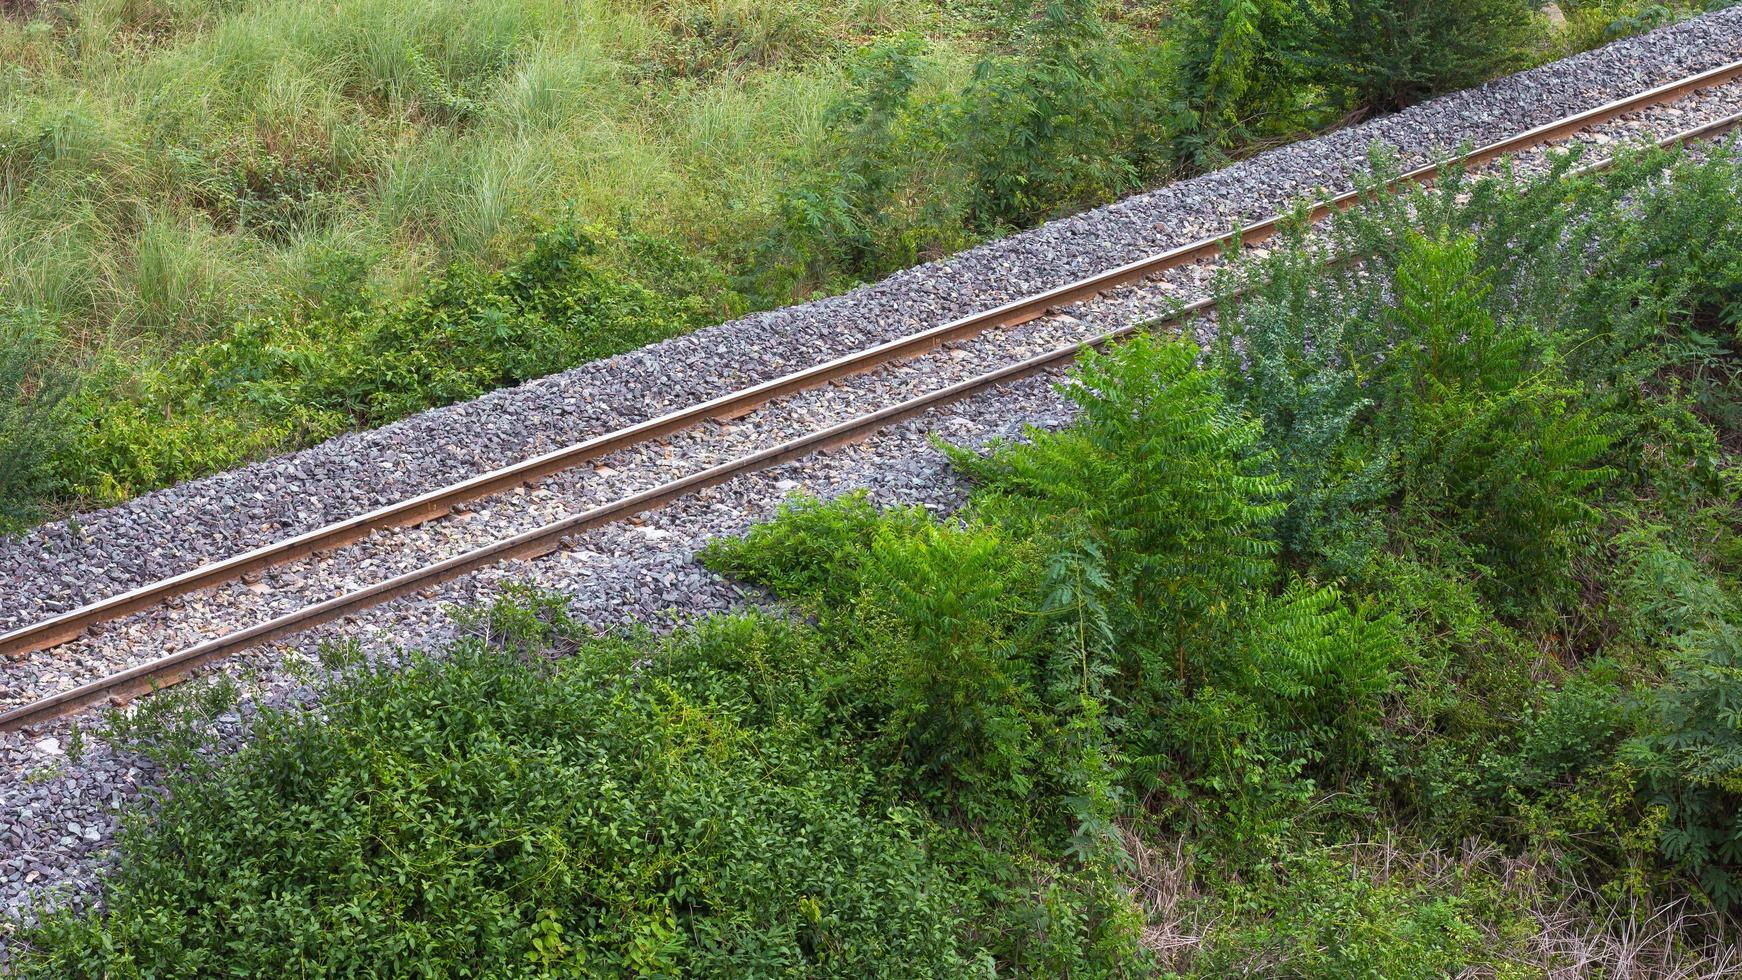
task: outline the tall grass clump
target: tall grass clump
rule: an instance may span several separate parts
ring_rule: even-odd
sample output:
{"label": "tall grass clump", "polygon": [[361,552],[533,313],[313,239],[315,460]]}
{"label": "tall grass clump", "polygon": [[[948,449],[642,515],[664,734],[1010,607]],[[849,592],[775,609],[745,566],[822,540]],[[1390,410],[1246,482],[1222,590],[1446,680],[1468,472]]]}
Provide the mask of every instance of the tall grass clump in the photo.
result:
{"label": "tall grass clump", "polygon": [[61,439],[66,438],[68,423],[64,405],[73,388],[72,371],[64,345],[40,318],[27,311],[0,312],[0,531],[25,525],[36,513],[30,502],[41,498],[52,483],[51,471]]}

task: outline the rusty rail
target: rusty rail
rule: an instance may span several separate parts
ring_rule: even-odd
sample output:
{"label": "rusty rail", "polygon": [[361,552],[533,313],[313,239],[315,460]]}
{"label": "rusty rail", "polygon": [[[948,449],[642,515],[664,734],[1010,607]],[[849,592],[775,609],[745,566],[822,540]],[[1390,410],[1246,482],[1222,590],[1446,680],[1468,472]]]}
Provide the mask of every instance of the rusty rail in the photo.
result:
{"label": "rusty rail", "polygon": [[[272,566],[356,541],[379,529],[418,523],[446,513],[458,504],[503,491],[601,456],[694,426],[707,419],[737,416],[773,399],[920,354],[939,345],[996,327],[1018,324],[1124,284],[1221,254],[1234,240],[1253,245],[1276,234],[1279,216],[1246,226],[1232,235],[1203,239],[1049,290],[545,454],[112,597],[0,636],[0,655],[40,650],[74,638],[90,626],[149,607],[169,597],[233,580]],[[104,699],[123,699],[178,682],[213,660],[445,582],[489,564],[551,552],[564,537],[654,508],[707,487],[856,439],[906,418],[1010,381],[1070,362],[1086,347],[1103,347],[1140,329],[1183,319],[1215,306],[1211,298],[1184,307],[1169,318],[1124,328],[1047,353],[581,513],[4,712],[0,712],[0,732],[30,726]],[[1634,111],[1742,77],[1742,60],[1495,142],[1449,162],[1466,169]],[[1742,114],[1734,114],[1657,140],[1660,147],[1714,138],[1742,126]],[[1350,190],[1316,206],[1309,216],[1316,221],[1359,202],[1363,192]],[[1430,182],[1448,163],[1414,169],[1390,182],[1388,188]],[[1587,173],[1608,167],[1607,159],[1575,172]]]}

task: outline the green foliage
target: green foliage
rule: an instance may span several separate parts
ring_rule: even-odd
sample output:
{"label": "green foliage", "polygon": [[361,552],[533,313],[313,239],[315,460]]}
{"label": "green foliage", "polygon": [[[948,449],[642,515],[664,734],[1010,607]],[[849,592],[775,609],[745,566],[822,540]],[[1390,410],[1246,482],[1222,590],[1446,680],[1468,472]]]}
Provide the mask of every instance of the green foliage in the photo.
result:
{"label": "green foliage", "polygon": [[45,497],[52,484],[51,468],[59,442],[67,437],[67,420],[63,403],[74,390],[74,377],[54,334],[36,317],[24,311],[0,312],[0,534],[28,523],[36,513],[35,502]]}
{"label": "green foliage", "polygon": [[138,389],[121,373],[98,375],[72,407],[84,424],[77,439],[56,462],[60,480],[81,497],[107,500],[236,464],[264,452],[292,449],[351,427],[379,425],[423,409],[451,403],[690,330],[714,316],[717,302],[700,298],[719,281],[707,267],[646,236],[558,227],[540,235],[523,258],[498,272],[457,265],[436,278],[426,293],[400,303],[347,302],[291,319],[265,318],[240,322],[222,337],[181,351],[157,365]]}
{"label": "green foliage", "polygon": [[866,585],[865,571],[873,544],[890,527],[917,530],[929,521],[923,510],[879,511],[864,492],[855,492],[826,503],[803,495],[782,503],[776,520],[753,527],[743,539],[719,538],[708,543],[700,557],[717,572],[766,586],[784,597],[806,600],[825,609],[842,606],[853,600]]}
{"label": "green foliage", "polygon": [[1109,42],[1099,0],[1044,0],[1019,40],[1015,57],[982,60],[965,95],[961,142],[973,169],[969,210],[980,227],[1021,226],[1083,205],[1106,200],[1138,186],[1138,175],[1121,141],[1133,102],[1127,81],[1121,78],[1123,52]]}
{"label": "green foliage", "polygon": [[918,39],[910,38],[868,49],[852,65],[853,90],[827,108],[828,143],[813,154],[796,155],[788,162],[795,174],[778,195],[780,222],[760,244],[756,292],[771,296],[797,295],[840,281],[872,278],[969,243],[959,181],[945,161],[945,109],[926,103],[923,86],[940,71]]}
{"label": "green foliage", "polygon": [[1250,144],[1274,141],[1351,116],[1395,110],[1521,67],[1540,46],[1534,5],[1524,0],[1481,0],[1452,4],[1421,0],[1194,0],[1184,6],[1184,42],[1175,151],[1181,160],[1199,166],[1216,165],[1229,152]]}
{"label": "green foliage", "polygon": [[[1267,528],[1285,486],[1269,471],[1270,457],[1254,450],[1260,431],[1229,411],[1187,343],[1138,339],[1111,355],[1090,357],[1066,391],[1082,410],[1081,422],[1063,433],[1041,433],[984,459],[956,449],[951,454],[984,483],[967,524],[939,526],[917,509],[877,513],[863,496],[789,503],[776,520],[705,553],[713,568],[769,585],[817,614],[824,629],[867,660],[859,710],[925,799],[1007,833],[1012,808],[1038,796],[1045,819],[1068,830],[1073,854],[1118,856],[1110,827],[1126,791],[1152,789],[1178,771],[1203,784],[1244,784],[1246,765],[1279,773],[1277,786],[1293,801],[1302,765],[1344,769],[1360,756],[1396,654],[1391,624],[1328,589],[1282,573]],[[1233,754],[1209,748],[1220,739],[1244,746]]]}
{"label": "green foliage", "polygon": [[1228,153],[1250,143],[1267,140],[1300,125],[1298,91],[1305,78],[1300,66],[1281,45],[1279,38],[1305,36],[1309,29],[1300,22],[1301,5],[1281,0],[1197,0],[1184,6],[1186,40],[1181,46],[1180,91],[1174,110],[1173,154],[1182,162],[1204,170],[1226,161]]}
{"label": "green foliage", "polygon": [[1296,226],[1290,233],[1292,243],[1267,264],[1264,288],[1231,308],[1237,313],[1222,316],[1210,363],[1233,406],[1262,421],[1264,448],[1277,456],[1279,472],[1290,484],[1286,507],[1274,522],[1282,545],[1292,553],[1308,556],[1341,575],[1358,571],[1383,541],[1383,522],[1376,507],[1394,491],[1393,450],[1370,430],[1377,405],[1371,383],[1359,370],[1357,355],[1384,345],[1386,338],[1372,336],[1382,319],[1383,299],[1343,270],[1324,273],[1316,255],[1299,245],[1304,230]]}
{"label": "green foliage", "polygon": [[[1459,541],[1475,562],[1490,570],[1507,597],[1528,597],[1564,576],[1573,548],[1595,520],[1589,489],[1614,474],[1597,462],[1611,445],[1598,416],[1580,406],[1580,392],[1544,379],[1546,367],[1529,349],[1540,340],[1530,328],[1500,322],[1484,306],[1488,288],[1477,273],[1474,241],[1444,243],[1412,238],[1397,268],[1397,342],[1383,369],[1390,385],[1406,389],[1387,398],[1393,419],[1379,423],[1398,432],[1403,521]],[[1508,598],[1502,608],[1517,607],[1518,599]]]}
{"label": "green foliage", "polygon": [[1268,587],[1273,579],[1275,545],[1264,529],[1278,513],[1285,485],[1272,474],[1270,458],[1254,451],[1260,432],[1257,425],[1228,413],[1210,375],[1195,367],[1196,348],[1185,341],[1158,342],[1139,337],[1113,357],[1089,353],[1066,393],[1082,412],[1082,425],[1059,435],[1032,433],[1029,444],[1012,447],[983,464],[960,452],[956,459],[992,489],[1033,499],[1035,508],[1060,521],[1080,521],[1091,532],[1123,606],[1112,617],[1124,626],[1120,646],[1168,655],[1166,660],[1131,664],[1146,684],[1174,674],[1179,682],[1202,681],[1206,655],[1214,648],[1228,596]]}
{"label": "green foliage", "polygon": [[1290,550],[1339,574],[1362,575],[1389,532],[1406,531],[1411,549],[1446,549],[1435,561],[1464,561],[1482,569],[1491,595],[1516,612],[1563,575],[1594,525],[1593,488],[1617,474],[1602,463],[1612,443],[1598,402],[1564,381],[1538,330],[1522,319],[1500,313],[1473,235],[1442,239],[1409,232],[1375,266],[1318,281],[1310,274],[1321,256],[1298,243],[1276,263],[1276,273],[1225,322],[1214,354],[1218,372],[1243,407],[1264,419],[1267,442],[1297,489],[1277,526]]}
{"label": "green foliage", "polygon": [[1331,0],[1319,33],[1302,52],[1312,68],[1310,77],[1335,93],[1342,106],[1356,110],[1387,110],[1406,107],[1430,96],[1480,83],[1487,78],[1523,67],[1535,39],[1535,5],[1527,0],[1466,0],[1452,5],[1431,0]]}
{"label": "green foliage", "polygon": [[976,61],[970,80],[952,90],[940,86],[949,76],[938,51],[911,37],[870,48],[852,65],[853,92],[835,101],[826,112],[830,132],[826,145],[790,155],[791,182],[779,194],[781,223],[760,244],[765,266],[756,279],[760,294],[868,279],[960,247],[983,235],[996,234],[1105,201],[1139,186],[1145,171],[1155,171],[1152,110],[1166,83],[1166,49],[1157,38],[1118,31],[1098,0],[1047,0],[1006,12],[1012,26],[1002,50],[987,51]]}
{"label": "green foliage", "polygon": [[1742,707],[1742,633],[1729,624],[1716,623],[1688,634],[1670,663],[1668,678],[1647,698],[1648,723],[1643,733],[1628,743],[1623,757],[1643,770],[1650,803],[1666,811],[1659,844],[1667,857],[1693,876],[1711,900],[1733,909],[1742,903]]}
{"label": "green foliage", "polygon": [[[1687,873],[1716,901],[1729,903],[1734,869],[1724,778],[1723,648],[1711,631],[1730,621],[1737,571],[1735,492],[1722,478],[1734,423],[1734,335],[1724,287],[1736,252],[1735,159],[1682,161],[1645,153],[1598,179],[1562,177],[1571,160],[1543,181],[1459,181],[1345,214],[1318,243],[1296,230],[1269,256],[1227,280],[1248,290],[1222,307],[1210,362],[1232,406],[1264,422],[1259,448],[1272,453],[1291,488],[1275,526],[1287,561],[1395,614],[1403,644],[1393,663],[1401,677],[1348,770],[1384,818],[1445,841],[1481,837],[1551,860],[1612,902],[1681,892],[1671,873]],[[1261,713],[1201,697],[1191,716],[1195,742],[1230,758],[1193,792],[1240,797],[1249,841],[1297,833],[1313,769],[1289,769],[1254,736]],[[1330,257],[1358,258],[1321,272]]]}
{"label": "green foliage", "polygon": [[[928,856],[924,819],[879,795],[867,773],[847,756],[805,735],[801,706],[791,699],[804,676],[720,671],[726,664],[800,663],[812,648],[803,634],[767,621],[728,619],[648,650],[631,643],[586,643],[564,662],[528,662],[475,640],[396,668],[355,670],[327,695],[327,721],[267,711],[255,722],[252,740],[233,761],[199,766],[177,779],[164,806],[127,831],[125,868],[110,883],[106,918],[59,916],[32,937],[42,953],[20,965],[24,976],[380,972],[511,976],[864,975],[961,976],[967,969],[960,916],[972,902]],[[547,639],[574,629],[560,619],[547,626]]]}
{"label": "green foliage", "polygon": [[1370,869],[1327,849],[1294,856],[1259,879],[1233,887],[1220,908],[1225,918],[1205,940],[1206,952],[1193,962],[1188,976],[1272,975],[1329,980],[1452,976],[1476,965],[1484,942],[1482,917],[1460,882],[1423,884],[1411,880],[1404,868]]}
{"label": "green foliage", "polygon": [[1724,9],[1734,5],[1734,0],[1668,0],[1662,3],[1655,0],[1564,0],[1559,6],[1568,20],[1561,37],[1561,45],[1571,51],[1585,50],[1616,39],[1652,30],[1697,14]]}
{"label": "green foliage", "polygon": [[1337,592],[1282,574],[1268,526],[1282,513],[1287,484],[1274,475],[1274,454],[1260,450],[1261,427],[1229,410],[1213,375],[1195,365],[1196,348],[1183,341],[1137,339],[1111,356],[1088,356],[1065,393],[1080,407],[1080,423],[1061,434],[1032,433],[1029,445],[1009,448],[986,462],[956,454],[993,492],[1027,498],[1043,525],[1065,529],[1054,544],[1108,583],[1095,603],[1106,611],[1113,670],[1104,684],[1115,702],[1138,784],[1150,784],[1172,757],[1189,772],[1223,772],[1234,755],[1204,749],[1219,740],[1204,729],[1206,719],[1225,709],[1236,717],[1291,718],[1286,730],[1260,722],[1245,736],[1233,736],[1255,772],[1271,764],[1287,769],[1307,760],[1341,768],[1355,755],[1395,652],[1388,625],[1348,606]]}
{"label": "green foliage", "polygon": [[884,676],[891,708],[887,731],[900,745],[907,762],[928,782],[1006,787],[1025,797],[1037,740],[1020,685],[1028,673],[1006,633],[1018,592],[1014,577],[1022,568],[994,529],[928,527],[905,533],[884,530],[873,540],[866,572],[867,603],[890,618],[889,627],[865,645],[873,657],[884,642],[889,643]]}

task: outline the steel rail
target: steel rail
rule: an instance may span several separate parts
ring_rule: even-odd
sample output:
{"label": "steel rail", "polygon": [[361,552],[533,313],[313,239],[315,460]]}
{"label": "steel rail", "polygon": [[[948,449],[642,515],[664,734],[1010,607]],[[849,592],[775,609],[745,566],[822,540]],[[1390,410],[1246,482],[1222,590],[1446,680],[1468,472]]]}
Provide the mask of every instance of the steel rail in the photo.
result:
{"label": "steel rail", "polygon": [[[707,420],[740,416],[769,401],[908,358],[994,328],[1021,324],[1053,310],[1160,273],[1214,257],[1236,241],[1252,246],[1273,236],[1284,216],[1278,214],[1226,235],[1208,237],[1066,284],[601,435],[196,568],[0,634],[0,657],[16,658],[75,639],[92,626],[155,606],[168,598],[242,578],[323,551],[339,548],[384,529],[417,524],[449,514],[456,506],[514,488],[616,452],[696,426]],[[1742,77],[1742,59],[1530,129],[1449,160],[1418,167],[1388,182],[1383,189],[1430,181],[1448,165],[1467,169],[1647,107],[1664,104]],[[1309,219],[1316,222],[1361,200],[1369,191],[1354,189],[1333,197],[1312,208]]]}
{"label": "steel rail", "polygon": [[[657,508],[692,493],[832,447],[855,442],[893,424],[997,386],[1069,364],[1085,350],[1102,348],[1142,331],[1182,322],[1219,306],[1224,298],[1212,295],[1182,306],[1164,316],[1117,328],[1080,343],[1069,344],[857,418],[809,434],[421,568],[160,658],[0,714],[0,731],[14,730],[59,717],[101,700],[131,698],[187,679],[203,666],[230,655],[435,586],[481,568],[515,558],[533,558],[555,551],[568,536]],[[1741,112],[1656,140],[1660,148],[1708,139],[1742,127]],[[1580,176],[1606,170],[1617,161],[1613,156],[1570,172]]]}
{"label": "steel rail", "polygon": [[[1081,343],[1067,345],[885,409],[703,471],[346,594],[1,713],[0,731],[14,730],[72,712],[101,699],[124,699],[184,680],[203,665],[229,655],[411,593],[422,591],[490,564],[521,557],[536,557],[556,549],[564,537],[658,507],[688,494],[840,444],[855,441],[895,422],[1001,384],[1067,363],[1089,348],[1101,348],[1139,330],[1181,321],[1216,306],[1221,300],[1212,296],[1184,306],[1169,316],[1123,327]],[[1742,126],[1741,112],[1656,140],[1659,148],[1713,138]],[[588,445],[583,443],[445,489],[469,486]],[[1410,172],[1387,185],[1426,181],[1444,168],[1440,166]],[[926,335],[918,334],[829,363],[838,363]],[[1614,157],[1572,171],[1579,175],[1609,168]],[[1336,207],[1342,199],[1359,200],[1360,192],[1350,192],[1320,207]],[[806,373],[800,371],[757,388],[781,384]],[[617,438],[641,426],[633,426],[591,442]],[[748,389],[703,405],[724,402],[758,389]],[[686,413],[677,412],[641,425],[666,422]],[[1210,255],[1219,254],[1232,240],[1224,237]],[[1540,129],[1562,132],[1565,121]],[[1742,75],[1742,61],[1728,67]],[[1029,301],[1018,301],[998,309],[1007,309]],[[407,504],[445,492],[437,491]],[[1474,153],[1455,162],[1469,162]],[[1687,81],[1667,88],[1681,89]]]}
{"label": "steel rail", "polygon": [[557,549],[565,537],[648,511],[695,492],[826,449],[862,440],[875,431],[986,389],[1070,362],[1086,348],[1100,348],[1146,328],[1195,314],[1216,304],[1215,298],[1205,298],[1166,318],[1122,327],[1081,343],[1058,348],[990,372],[718,465],[375,584],[140,665],[0,714],[0,731],[8,731],[106,699],[125,699],[184,680],[201,666],[230,655],[400,597],[425,590],[483,567],[516,558],[538,557]]}

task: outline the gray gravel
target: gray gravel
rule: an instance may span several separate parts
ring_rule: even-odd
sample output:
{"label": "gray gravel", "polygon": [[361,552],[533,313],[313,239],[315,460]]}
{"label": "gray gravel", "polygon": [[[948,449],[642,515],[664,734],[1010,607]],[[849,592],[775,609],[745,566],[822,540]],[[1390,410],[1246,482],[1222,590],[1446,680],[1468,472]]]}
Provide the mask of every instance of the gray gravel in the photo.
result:
{"label": "gray gravel", "polygon": [[[0,709],[34,700],[213,637],[228,633],[528,530],[642,490],[974,376],[1028,356],[1075,344],[1207,295],[1217,261],[1177,269],[1020,326],[993,331],[901,363],[778,400],[730,423],[703,425],[663,441],[632,448],[526,488],[474,502],[458,515],[413,528],[384,531],[353,545],[267,571],[266,575],[181,597],[164,606],[105,625],[100,632],[7,665],[0,672]],[[1742,82],[1590,128],[1550,148],[1537,148],[1508,159],[1504,166],[1519,174],[1541,171],[1551,155],[1577,143],[1601,157],[1620,144],[1654,139],[1742,109]]]}
{"label": "gray gravel", "polygon": [[1732,59],[1742,52],[1742,8],[1715,13],[1320,138],[1280,149],[1217,173],[1176,184],[897,274],[877,284],[807,305],[755,315],[367,432],[342,436],[309,450],[147,495],[115,508],[48,525],[0,546],[0,629],[17,626],[244,549],[331,522],[610,429],[1086,275],[1266,214],[1315,187],[1342,189],[1365,164],[1367,147],[1376,140],[1401,148],[1405,161],[1424,162],[1464,142],[1481,143]]}
{"label": "gray gravel", "polygon": [[[841,297],[748,318],[259,465],[168,490],[0,545],[5,591],[0,622],[14,625],[246,548],[749,383],[1080,276],[1263,214],[1316,185],[1338,187],[1371,139],[1401,143],[1413,162],[1462,141],[1481,142],[1732,58],[1742,51],[1742,10],[1716,14],[1295,147],[906,272]],[[631,620],[671,623],[744,603],[743,592],[695,565],[690,556],[703,540],[765,518],[790,491],[829,495],[864,486],[883,503],[917,503],[945,511],[960,503],[961,487],[926,440],[928,432],[971,444],[1018,434],[1024,424],[1060,425],[1070,414],[1044,378],[1032,379],[905,423],[869,441],[702,492],[634,523],[597,529],[543,560],[505,565],[231,662],[224,668],[246,691],[245,709],[219,726],[233,732],[254,703],[306,703],[312,695],[288,664],[307,658],[322,639],[357,637],[375,650],[439,642],[453,633],[441,605],[488,599],[507,581],[529,581],[572,594],[577,613],[600,629]],[[0,948],[8,920],[39,902],[82,904],[104,862],[118,814],[155,776],[142,762],[93,744],[76,763],[66,755],[73,736],[65,723],[38,735],[0,735]],[[838,394],[821,391],[792,402],[783,425],[808,427]],[[550,489],[580,491],[611,475],[591,472]],[[877,384],[897,394],[902,376],[890,371]],[[532,495],[504,511],[542,506]]]}

